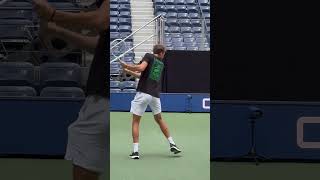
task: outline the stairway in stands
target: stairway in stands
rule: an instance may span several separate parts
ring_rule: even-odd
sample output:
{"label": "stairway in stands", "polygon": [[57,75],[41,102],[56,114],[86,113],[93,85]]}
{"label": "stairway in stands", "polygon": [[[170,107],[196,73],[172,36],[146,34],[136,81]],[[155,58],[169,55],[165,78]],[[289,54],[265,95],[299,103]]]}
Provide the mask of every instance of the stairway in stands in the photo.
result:
{"label": "stairway in stands", "polygon": [[[132,26],[132,30],[133,32],[138,29],[149,21],[154,18],[154,11],[153,4],[152,0],[131,0],[131,6]],[[133,41],[134,45],[135,45],[146,39],[148,37],[154,33],[155,26],[154,22],[145,27],[134,35],[133,36]],[[135,49],[135,62],[139,62],[146,52],[151,52],[154,44],[154,38],[151,38],[151,39],[142,44]]]}

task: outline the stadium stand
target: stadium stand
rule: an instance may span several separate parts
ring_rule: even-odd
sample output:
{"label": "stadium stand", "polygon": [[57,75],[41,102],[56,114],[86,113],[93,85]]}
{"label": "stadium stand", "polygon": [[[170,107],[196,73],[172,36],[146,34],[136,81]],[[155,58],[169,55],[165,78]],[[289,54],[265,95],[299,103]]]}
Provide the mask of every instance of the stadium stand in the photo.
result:
{"label": "stadium stand", "polygon": [[[67,44],[62,40],[53,38],[51,42],[52,48],[57,49],[52,53],[48,53],[47,49],[43,48],[38,37],[39,31],[39,20],[37,16],[33,11],[32,5],[31,1],[25,0],[9,0],[0,5],[0,96],[19,97],[66,97],[83,98],[86,79],[88,71],[88,64],[86,60],[86,53],[76,49],[71,49],[66,52],[61,52],[66,48]],[[74,12],[80,12],[81,5],[68,0],[49,0],[49,3],[59,10]],[[126,21],[121,21],[121,30],[127,32],[129,28]],[[121,9],[129,8],[126,6],[120,6]],[[123,13],[122,16],[127,16],[127,13]]]}

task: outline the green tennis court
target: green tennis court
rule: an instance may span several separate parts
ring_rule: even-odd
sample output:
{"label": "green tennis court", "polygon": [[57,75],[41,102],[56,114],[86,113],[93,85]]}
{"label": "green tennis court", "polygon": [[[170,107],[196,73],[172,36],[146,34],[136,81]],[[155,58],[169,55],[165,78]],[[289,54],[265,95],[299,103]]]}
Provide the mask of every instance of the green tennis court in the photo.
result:
{"label": "green tennis court", "polygon": [[320,175],[320,163],[294,163],[274,162],[262,163],[256,167],[253,163],[247,162],[211,162],[211,180],[236,180],[240,179],[251,180],[295,180],[318,180]]}
{"label": "green tennis court", "polygon": [[210,179],[210,163],[209,159],[210,145],[209,139],[210,135],[210,122],[209,113],[163,113],[163,117],[168,124],[172,135],[175,141],[182,151],[181,156],[172,155],[169,151],[168,143],[155,122],[151,113],[146,113],[142,118],[140,126],[140,160],[133,160],[128,157],[132,150],[131,125],[131,114],[127,112],[112,112],[111,115],[110,131],[111,137],[110,141],[111,147],[110,161],[111,165],[111,180],[137,180],[141,179],[160,180],[206,180]]}

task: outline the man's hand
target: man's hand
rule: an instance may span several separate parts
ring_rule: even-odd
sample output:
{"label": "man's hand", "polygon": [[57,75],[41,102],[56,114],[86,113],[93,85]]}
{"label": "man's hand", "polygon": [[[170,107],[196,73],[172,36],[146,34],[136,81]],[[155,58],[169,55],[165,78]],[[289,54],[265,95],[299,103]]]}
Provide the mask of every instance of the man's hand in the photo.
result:
{"label": "man's hand", "polygon": [[51,7],[47,1],[48,0],[33,0],[34,6],[34,8],[39,16],[39,17],[43,18],[47,20],[51,20],[50,19],[52,16],[55,10],[53,7]]}

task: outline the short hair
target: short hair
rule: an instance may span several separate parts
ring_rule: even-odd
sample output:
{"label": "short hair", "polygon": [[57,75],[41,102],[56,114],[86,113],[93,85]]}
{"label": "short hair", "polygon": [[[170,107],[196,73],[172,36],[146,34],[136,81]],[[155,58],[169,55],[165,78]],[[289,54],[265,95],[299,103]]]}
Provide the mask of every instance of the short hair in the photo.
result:
{"label": "short hair", "polygon": [[166,50],[166,49],[164,45],[158,44],[156,45],[154,45],[153,50],[154,55],[155,54],[160,54],[158,53],[164,52],[165,54]]}

